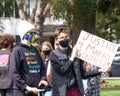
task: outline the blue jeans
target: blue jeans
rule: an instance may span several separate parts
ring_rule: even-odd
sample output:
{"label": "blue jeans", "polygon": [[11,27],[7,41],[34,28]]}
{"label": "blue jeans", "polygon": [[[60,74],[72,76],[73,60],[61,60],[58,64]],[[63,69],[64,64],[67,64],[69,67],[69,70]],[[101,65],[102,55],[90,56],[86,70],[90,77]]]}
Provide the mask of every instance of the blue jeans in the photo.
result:
{"label": "blue jeans", "polygon": [[43,92],[39,95],[44,96],[52,96],[52,90],[44,92]]}

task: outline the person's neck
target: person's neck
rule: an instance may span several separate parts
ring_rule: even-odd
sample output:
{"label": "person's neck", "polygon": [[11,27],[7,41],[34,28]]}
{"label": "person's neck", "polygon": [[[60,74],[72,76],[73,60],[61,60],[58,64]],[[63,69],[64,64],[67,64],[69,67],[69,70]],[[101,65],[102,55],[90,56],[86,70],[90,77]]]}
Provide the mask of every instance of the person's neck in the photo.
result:
{"label": "person's neck", "polygon": [[65,50],[69,47],[65,47],[59,46],[62,50]]}
{"label": "person's neck", "polygon": [[49,59],[49,55],[47,55],[46,54],[45,59]]}
{"label": "person's neck", "polygon": [[6,48],[2,48],[1,50],[10,50],[11,46],[11,45]]}
{"label": "person's neck", "polygon": [[22,43],[27,45],[30,46],[31,46],[31,43],[26,40],[22,40]]}
{"label": "person's neck", "polygon": [[49,60],[49,56],[48,56],[44,58],[46,59],[44,60],[48,61]]}
{"label": "person's neck", "polygon": [[7,48],[3,48],[0,50],[9,50]]}

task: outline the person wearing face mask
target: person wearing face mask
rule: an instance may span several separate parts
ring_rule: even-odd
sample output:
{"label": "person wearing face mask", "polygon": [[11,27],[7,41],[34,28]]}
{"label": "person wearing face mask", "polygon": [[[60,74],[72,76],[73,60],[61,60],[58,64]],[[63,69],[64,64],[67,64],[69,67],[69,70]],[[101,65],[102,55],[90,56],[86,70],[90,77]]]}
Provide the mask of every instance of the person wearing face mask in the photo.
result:
{"label": "person wearing face mask", "polygon": [[[22,40],[17,45],[16,44],[12,50],[11,56],[10,59],[11,59],[10,63],[12,67],[13,80],[13,84],[12,88],[10,92],[11,95],[9,96],[38,96],[36,95],[40,92],[39,91],[40,86],[44,85],[47,86],[48,84],[46,80],[46,75],[44,63],[38,51],[39,50],[35,48],[37,47],[31,46],[33,45],[31,44],[35,42],[35,38],[37,34],[38,34],[36,28],[35,30],[31,24],[29,24],[26,22],[28,21],[23,21],[20,23],[22,31],[20,31],[20,36]],[[26,26],[22,26],[21,23],[25,23],[26,25]],[[31,92],[26,95],[25,94],[25,93],[27,91]],[[25,28],[29,26],[29,29]]]}
{"label": "person wearing face mask", "polygon": [[52,92],[53,96],[84,96],[84,91],[82,79],[85,79],[91,77],[96,76],[100,74],[102,74],[100,73],[108,70],[106,69],[107,70],[98,69],[100,70],[89,71],[85,71],[83,65],[84,61],[76,57],[77,51],[76,46],[74,46],[72,50],[71,46],[70,48],[69,45],[70,40],[69,35],[69,29],[62,27],[64,28],[60,28],[55,31],[55,38],[58,44],[58,47],[50,53],[51,70],[52,88]]}
{"label": "person wearing face mask", "polygon": [[[53,48],[50,42],[49,41],[45,41],[42,43],[41,50],[41,56],[44,62],[46,69],[47,69],[49,61],[49,57],[50,53],[53,49]],[[44,94],[44,96],[52,96],[52,89],[50,85],[50,83],[48,86],[44,86],[48,91],[47,90]]]}

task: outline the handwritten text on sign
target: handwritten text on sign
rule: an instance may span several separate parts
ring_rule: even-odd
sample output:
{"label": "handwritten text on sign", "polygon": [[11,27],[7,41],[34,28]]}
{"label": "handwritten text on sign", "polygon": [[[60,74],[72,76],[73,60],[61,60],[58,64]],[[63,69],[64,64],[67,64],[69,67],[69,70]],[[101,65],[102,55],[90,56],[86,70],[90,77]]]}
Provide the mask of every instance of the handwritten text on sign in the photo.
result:
{"label": "handwritten text on sign", "polygon": [[86,61],[99,67],[104,69],[105,68],[110,65],[111,65],[113,58],[114,57],[118,47],[117,44],[112,43],[106,40],[91,34],[87,32],[82,30],[77,42],[77,47],[78,51],[77,56],[85,61]]}

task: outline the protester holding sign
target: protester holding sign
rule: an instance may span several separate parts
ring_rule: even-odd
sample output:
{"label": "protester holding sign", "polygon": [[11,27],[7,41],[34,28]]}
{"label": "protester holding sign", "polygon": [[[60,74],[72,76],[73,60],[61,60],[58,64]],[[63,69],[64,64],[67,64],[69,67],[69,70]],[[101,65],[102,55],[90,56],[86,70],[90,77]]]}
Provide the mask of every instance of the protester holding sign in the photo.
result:
{"label": "protester holding sign", "polygon": [[69,30],[65,28],[59,28],[56,34],[55,34],[58,41],[58,48],[51,52],[50,57],[51,64],[52,68],[52,86],[53,96],[82,96],[84,95],[84,91],[83,87],[82,78],[89,78],[89,77],[98,75],[103,71],[103,72],[108,70],[103,70],[102,69],[89,72],[86,72],[83,68],[83,60],[80,59],[75,56],[77,56],[77,52],[76,45],[73,49],[73,51],[69,46]]}

